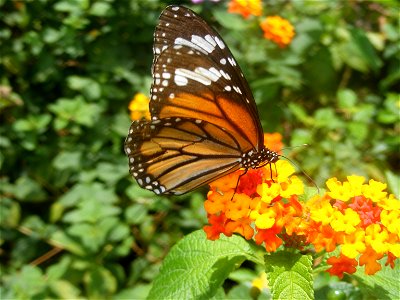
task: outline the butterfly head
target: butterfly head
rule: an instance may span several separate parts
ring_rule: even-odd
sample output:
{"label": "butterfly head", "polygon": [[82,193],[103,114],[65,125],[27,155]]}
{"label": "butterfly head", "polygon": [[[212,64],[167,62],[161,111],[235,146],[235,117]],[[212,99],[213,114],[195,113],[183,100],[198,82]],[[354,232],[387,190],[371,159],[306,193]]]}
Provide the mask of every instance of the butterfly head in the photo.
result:
{"label": "butterfly head", "polygon": [[243,159],[242,164],[243,168],[250,169],[248,168],[252,168],[254,169],[262,167],[268,164],[272,164],[279,160],[279,155],[275,152],[271,150],[264,146],[260,151],[256,151],[253,149],[243,154],[242,159]]}

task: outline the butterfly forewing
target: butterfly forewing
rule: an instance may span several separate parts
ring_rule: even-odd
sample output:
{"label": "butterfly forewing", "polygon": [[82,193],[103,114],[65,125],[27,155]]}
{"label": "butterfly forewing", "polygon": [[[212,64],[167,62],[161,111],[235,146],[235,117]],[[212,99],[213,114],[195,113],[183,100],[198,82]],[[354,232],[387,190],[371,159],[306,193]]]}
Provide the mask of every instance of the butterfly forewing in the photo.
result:
{"label": "butterfly forewing", "polygon": [[[230,51],[219,34],[212,29],[205,21],[189,9],[178,6],[168,6],[161,15],[154,36],[154,49],[152,99],[150,109],[153,116],[162,118],[168,116],[187,116],[181,109],[180,103],[176,104],[170,99],[181,93],[180,98],[190,102],[187,110],[197,107],[202,107],[203,103],[198,98],[204,99],[211,98],[219,108],[219,113],[232,125],[225,128],[229,129],[234,124],[241,124],[242,128],[231,129],[235,134],[246,137],[253,148],[263,147],[263,133],[254,99],[250,89],[239,67]],[[211,106],[205,105],[204,110],[211,116],[216,110]]]}

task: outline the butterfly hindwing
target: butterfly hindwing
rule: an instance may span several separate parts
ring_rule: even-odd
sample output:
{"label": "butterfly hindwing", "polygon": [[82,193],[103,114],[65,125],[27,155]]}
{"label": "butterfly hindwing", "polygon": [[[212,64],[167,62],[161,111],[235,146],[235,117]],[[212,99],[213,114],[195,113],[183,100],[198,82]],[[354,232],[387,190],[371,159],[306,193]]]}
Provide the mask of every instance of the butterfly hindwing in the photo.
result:
{"label": "butterfly hindwing", "polygon": [[[241,155],[240,145],[230,133],[210,123],[204,121],[186,118],[168,118],[161,120],[148,121],[144,120],[133,122],[128,136],[125,143],[125,150],[129,158],[130,171],[141,187],[151,190],[157,194],[181,194],[212,181],[228,173],[235,171],[240,167]],[[189,173],[191,176],[181,176]],[[217,135],[219,139],[213,138]]]}

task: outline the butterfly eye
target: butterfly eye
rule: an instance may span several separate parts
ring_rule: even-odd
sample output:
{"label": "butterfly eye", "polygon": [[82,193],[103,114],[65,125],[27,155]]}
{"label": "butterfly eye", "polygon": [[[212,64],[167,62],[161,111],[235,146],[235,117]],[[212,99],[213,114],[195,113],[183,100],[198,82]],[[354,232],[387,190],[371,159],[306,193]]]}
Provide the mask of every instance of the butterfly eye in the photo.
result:
{"label": "butterfly eye", "polygon": [[255,168],[278,160],[278,154],[264,147],[263,133],[254,99],[248,84],[241,70],[229,49],[219,34],[194,12],[184,7],[171,5],[167,7],[161,14],[154,36],[151,99],[150,103],[151,121],[142,120],[133,122],[125,143],[125,151],[129,158],[130,172],[140,186],[159,194],[183,194],[235,171],[241,168]]}

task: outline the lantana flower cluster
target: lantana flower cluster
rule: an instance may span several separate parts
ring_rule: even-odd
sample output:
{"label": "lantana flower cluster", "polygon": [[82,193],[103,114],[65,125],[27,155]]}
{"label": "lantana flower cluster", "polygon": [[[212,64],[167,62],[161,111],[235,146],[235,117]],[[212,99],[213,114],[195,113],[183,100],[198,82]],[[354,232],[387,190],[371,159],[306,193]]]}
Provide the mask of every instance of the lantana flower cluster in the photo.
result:
{"label": "lantana flower cluster", "polygon": [[[260,23],[260,26],[264,33],[264,38],[272,41],[282,48],[287,47],[291,42],[295,35],[295,31],[293,25],[287,20],[279,16],[272,15],[263,18]],[[246,19],[251,16],[255,16],[260,17],[262,14],[262,0],[231,0],[228,5],[228,12],[240,14]]]}
{"label": "lantana flower cluster", "polygon": [[317,195],[304,201],[298,200],[305,198],[303,181],[295,175],[293,166],[285,160],[280,160],[274,165],[268,165],[259,169],[249,170],[243,175],[244,171],[237,171],[210,184],[210,190],[204,205],[208,215],[209,225],[203,227],[209,240],[217,240],[221,234],[228,236],[238,233],[248,240],[253,239],[257,244],[264,245],[268,252],[274,252],[281,246],[292,247],[302,250],[312,248],[317,252],[332,252],[338,248],[340,255],[331,257],[326,261],[331,266],[327,271],[331,274],[342,278],[345,272],[350,274],[355,272],[357,266],[365,266],[365,274],[373,274],[381,269],[380,259],[387,257],[386,264],[393,268],[396,260],[400,255],[400,202],[385,191],[387,185],[371,179],[367,184],[362,176],[348,176],[347,181],[341,182],[334,178],[329,179],[326,183],[328,190],[322,195]]}
{"label": "lantana flower cluster", "polygon": [[[248,19],[252,16],[257,17],[261,17],[260,26],[264,34],[264,38],[270,40],[278,45],[279,47],[284,48],[288,46],[291,42],[295,35],[295,31],[293,25],[289,21],[284,18],[280,16],[272,15],[273,16],[262,17],[263,12],[263,5],[262,0],[230,0],[228,3],[228,12],[234,14],[240,14],[244,19]],[[191,0],[191,2],[195,4],[199,4],[204,2],[204,0]],[[219,2],[219,0],[209,0],[215,2]]]}

